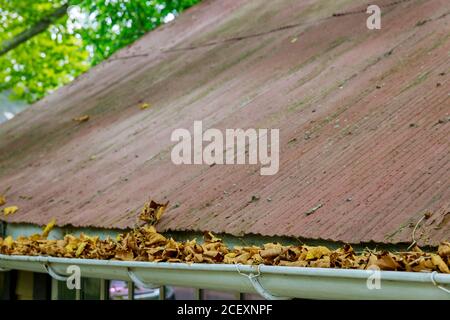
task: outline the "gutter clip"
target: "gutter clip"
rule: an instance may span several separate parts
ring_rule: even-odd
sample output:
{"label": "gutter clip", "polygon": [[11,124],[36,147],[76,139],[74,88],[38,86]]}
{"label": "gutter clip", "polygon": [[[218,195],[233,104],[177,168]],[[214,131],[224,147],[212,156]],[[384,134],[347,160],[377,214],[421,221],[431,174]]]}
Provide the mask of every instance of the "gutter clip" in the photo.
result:
{"label": "gutter clip", "polygon": [[450,290],[445,288],[445,287],[440,285],[436,282],[435,277],[437,274],[436,270],[435,272],[434,270],[431,274],[431,281],[433,284],[433,285],[447,293],[450,294]]}
{"label": "gutter clip", "polygon": [[54,279],[60,281],[66,281],[68,278],[68,276],[64,276],[60,275],[54,271],[52,267],[48,264],[43,264],[43,266],[47,273]]}
{"label": "gutter clip", "polygon": [[248,278],[254,288],[257,292],[259,294],[264,298],[267,300],[290,300],[293,298],[287,297],[281,297],[273,295],[264,288],[260,282],[258,278],[261,274],[260,269],[261,264],[257,266],[257,274],[252,273],[248,274],[243,273],[239,268],[240,264],[236,264],[236,269],[239,274]]}
{"label": "gutter clip", "polygon": [[131,280],[136,286],[148,289],[152,289],[159,288],[159,286],[151,284],[148,284],[139,279],[130,269],[131,268],[127,268],[127,272],[129,277]]}

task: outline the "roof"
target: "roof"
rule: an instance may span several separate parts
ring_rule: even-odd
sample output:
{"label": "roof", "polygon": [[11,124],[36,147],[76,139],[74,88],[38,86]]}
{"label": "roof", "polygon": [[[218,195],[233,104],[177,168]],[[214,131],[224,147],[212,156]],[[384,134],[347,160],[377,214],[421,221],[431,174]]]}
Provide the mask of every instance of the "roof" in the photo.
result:
{"label": "roof", "polygon": [[[447,238],[450,230],[449,83],[450,65],[449,16],[447,0],[378,2],[383,12],[381,30],[367,30],[364,1],[338,2],[325,6],[319,1],[270,1],[218,0],[204,2],[188,10],[174,21],[150,33],[77,79],[0,126],[0,186],[7,189],[8,203],[19,206],[19,212],[1,219],[8,222],[44,224],[55,216],[59,225],[88,226],[107,228],[126,228],[136,225],[136,212],[149,197],[160,202],[170,200],[172,205],[159,224],[159,231],[181,230],[221,232],[239,236],[245,234],[277,235],[355,243],[372,241],[382,243],[410,242],[413,228],[427,210],[433,215],[418,226],[416,236],[424,244],[435,244]],[[280,171],[274,176],[261,176],[256,165],[175,165],[170,161],[171,133],[175,128],[192,128],[194,120],[203,120],[203,128],[280,128]],[[90,121],[79,124],[71,119],[86,114],[90,115]],[[137,105],[150,102],[151,108],[142,111]],[[319,205],[313,214],[304,214]]]}

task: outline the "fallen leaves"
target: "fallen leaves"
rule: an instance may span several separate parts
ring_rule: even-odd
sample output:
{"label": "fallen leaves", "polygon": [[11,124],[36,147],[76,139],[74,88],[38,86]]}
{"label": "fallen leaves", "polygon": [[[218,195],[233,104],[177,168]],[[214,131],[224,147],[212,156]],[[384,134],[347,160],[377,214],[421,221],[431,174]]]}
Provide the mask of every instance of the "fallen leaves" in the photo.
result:
{"label": "fallen leaves", "polygon": [[166,204],[159,204],[151,200],[150,202],[146,202],[143,207],[139,215],[139,219],[145,222],[146,224],[151,225],[155,225],[160,219],[162,215],[167,207],[169,203],[168,201]]}
{"label": "fallen leaves", "polygon": [[325,256],[329,256],[331,253],[331,251],[327,248],[323,246],[319,246],[315,247],[306,247],[308,251],[306,255],[305,260],[310,260],[323,258],[321,257]]}
{"label": "fallen leaves", "polygon": [[67,235],[61,240],[46,240],[50,227],[46,227],[42,235],[35,235],[28,237],[21,237],[15,240],[10,237],[0,241],[0,253],[15,255],[44,255],[71,258],[98,259],[134,261],[169,262],[239,264],[254,265],[258,264],[288,266],[326,268],[365,269],[376,264],[381,270],[423,272],[429,272],[436,271],[444,273],[450,273],[449,267],[450,263],[448,251],[448,243],[443,243],[437,253],[430,253],[413,251],[398,253],[365,251],[358,254],[348,245],[343,248],[332,250],[322,246],[284,246],[278,243],[269,243],[262,246],[229,247],[211,233],[205,233],[203,243],[197,243],[196,239],[183,242],[178,242],[171,238],[167,238],[157,232],[153,226],[143,226],[121,235],[116,239],[109,239],[101,240],[97,237],[90,237],[82,234],[78,237]]}
{"label": "fallen leaves", "polygon": [[221,239],[210,232],[205,232],[203,236],[203,242],[199,243],[196,239],[179,242],[158,233],[154,226],[160,219],[168,204],[159,204],[151,200],[145,204],[139,216],[146,224],[130,231],[119,235],[114,239],[108,238],[103,240],[98,237],[92,237],[82,234],[78,237],[69,234],[58,240],[50,240],[46,238],[57,222],[53,220],[43,228],[42,234],[37,234],[27,237],[20,237],[15,240],[10,236],[4,239],[0,238],[0,253],[12,255],[48,256],[72,258],[114,260],[183,263],[239,264],[254,265],[261,264],[279,266],[313,267],[318,268],[365,269],[376,266],[382,270],[420,272],[433,272],[450,273],[450,242],[442,242],[436,253],[425,252],[416,246],[411,251],[405,252],[372,251],[366,250],[358,253],[348,244],[340,248],[332,250],[324,246],[290,245],[285,246],[279,243],[267,243],[261,246],[239,246],[229,247]]}
{"label": "fallen leaves", "polygon": [[5,216],[11,215],[18,211],[19,208],[16,206],[11,206],[3,208],[3,212]]}
{"label": "fallen leaves", "polygon": [[439,245],[438,250],[438,254],[443,257],[450,257],[450,242],[443,242]]}
{"label": "fallen leaves", "polygon": [[[12,237],[11,236],[7,236],[9,237],[5,238],[4,242],[3,240],[5,246],[7,247],[5,248],[11,248],[14,242]],[[1,241],[0,239],[0,243],[1,245]]]}
{"label": "fallen leaves", "polygon": [[90,119],[90,116],[88,115],[81,115],[83,116],[76,117],[72,119],[74,121],[79,123],[86,122]]}
{"label": "fallen leaves", "polygon": [[431,256],[431,260],[432,264],[438,268],[441,272],[446,273],[450,273],[449,267],[446,264],[440,256],[436,254],[432,254]]}
{"label": "fallen leaves", "polygon": [[376,259],[373,259],[373,265],[379,266],[378,267],[382,270],[390,270],[394,271],[400,269],[400,264],[395,260],[399,260],[393,254],[386,252],[382,252],[382,253],[376,256],[375,255]]}

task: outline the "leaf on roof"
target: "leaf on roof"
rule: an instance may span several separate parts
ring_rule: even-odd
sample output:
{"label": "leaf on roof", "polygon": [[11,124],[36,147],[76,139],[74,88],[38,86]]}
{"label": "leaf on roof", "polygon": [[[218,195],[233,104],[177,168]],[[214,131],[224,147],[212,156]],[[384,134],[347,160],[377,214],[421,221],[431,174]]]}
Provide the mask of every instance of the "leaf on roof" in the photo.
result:
{"label": "leaf on roof", "polygon": [[4,215],[6,216],[11,215],[18,211],[19,208],[16,206],[11,206],[3,208]]}
{"label": "leaf on roof", "polygon": [[139,219],[145,222],[146,224],[151,225],[155,225],[161,218],[163,214],[169,203],[169,202],[162,204],[156,203],[155,201],[151,200],[150,202],[146,202],[143,207],[139,215]]}
{"label": "leaf on roof", "polygon": [[6,204],[6,200],[5,196],[0,195],[0,206],[2,206]]}
{"label": "leaf on roof", "polygon": [[139,104],[141,105],[139,106],[141,110],[144,110],[149,108],[152,106],[148,103],[141,103],[143,104]]}
{"label": "leaf on roof", "polygon": [[80,123],[88,121],[90,118],[90,116],[88,115],[84,115],[77,117],[73,118],[73,121]]}

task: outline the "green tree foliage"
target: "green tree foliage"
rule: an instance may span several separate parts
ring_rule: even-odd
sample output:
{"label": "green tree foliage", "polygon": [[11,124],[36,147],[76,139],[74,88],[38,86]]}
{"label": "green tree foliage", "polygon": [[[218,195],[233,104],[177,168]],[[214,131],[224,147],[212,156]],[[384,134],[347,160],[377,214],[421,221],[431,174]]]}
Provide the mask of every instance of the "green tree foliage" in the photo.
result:
{"label": "green tree foliage", "polygon": [[41,98],[53,90],[69,82],[92,66],[102,61],[119,49],[133,42],[147,32],[168,21],[185,9],[195,4],[201,0],[72,0],[68,2],[64,0],[0,0],[0,48],[29,31],[35,30],[37,25],[47,22],[54,12],[66,4],[70,5],[67,13],[53,21],[42,31],[0,56],[0,91],[11,89],[13,98],[22,99],[33,102]]}

